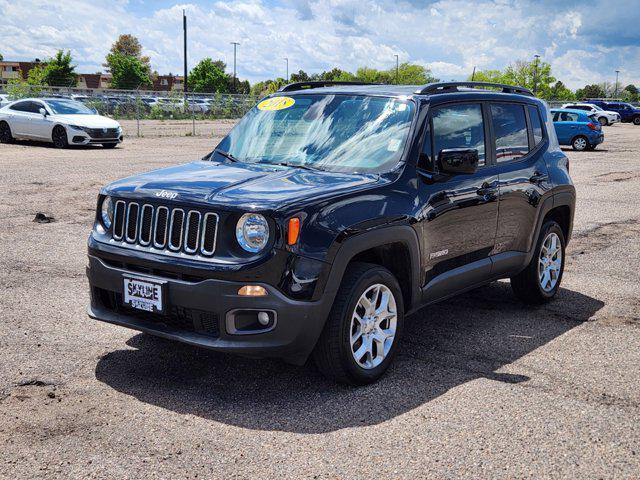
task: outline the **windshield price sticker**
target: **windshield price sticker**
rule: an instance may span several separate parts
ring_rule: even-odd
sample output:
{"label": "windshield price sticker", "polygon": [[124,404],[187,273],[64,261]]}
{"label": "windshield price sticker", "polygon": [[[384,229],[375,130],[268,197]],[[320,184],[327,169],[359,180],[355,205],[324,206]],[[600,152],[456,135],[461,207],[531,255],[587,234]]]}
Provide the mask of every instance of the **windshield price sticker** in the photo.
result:
{"label": "windshield price sticker", "polygon": [[295,101],[292,97],[274,97],[261,101],[257,106],[258,109],[264,111],[274,111],[283,110],[289,108],[294,105]]}

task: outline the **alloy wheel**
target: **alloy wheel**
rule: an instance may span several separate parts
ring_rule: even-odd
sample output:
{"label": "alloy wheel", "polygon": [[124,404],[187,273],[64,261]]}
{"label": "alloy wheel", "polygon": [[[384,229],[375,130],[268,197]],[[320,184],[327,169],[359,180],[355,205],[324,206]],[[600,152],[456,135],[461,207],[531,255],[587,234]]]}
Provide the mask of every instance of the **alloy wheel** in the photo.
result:
{"label": "alloy wheel", "polygon": [[599,122],[602,126],[606,126],[608,125],[608,121],[607,118],[603,117],[601,117],[599,118]]}
{"label": "alloy wheel", "polygon": [[360,297],[353,311],[350,327],[350,340],[351,352],[356,363],[364,369],[372,369],[381,364],[390,352],[395,338],[398,318],[396,300],[391,290],[383,284],[373,284]]}
{"label": "alloy wheel", "polygon": [[66,132],[63,127],[59,127],[53,130],[53,142],[56,147],[60,148],[65,147],[67,142],[66,136]]}
{"label": "alloy wheel", "polygon": [[560,238],[555,232],[550,232],[543,242],[540,251],[538,266],[538,274],[540,286],[544,292],[550,292],[555,288],[558,282],[562,265],[562,247]]}
{"label": "alloy wheel", "polygon": [[579,137],[574,140],[573,145],[576,150],[584,150],[586,149],[588,145],[587,140],[583,137]]}

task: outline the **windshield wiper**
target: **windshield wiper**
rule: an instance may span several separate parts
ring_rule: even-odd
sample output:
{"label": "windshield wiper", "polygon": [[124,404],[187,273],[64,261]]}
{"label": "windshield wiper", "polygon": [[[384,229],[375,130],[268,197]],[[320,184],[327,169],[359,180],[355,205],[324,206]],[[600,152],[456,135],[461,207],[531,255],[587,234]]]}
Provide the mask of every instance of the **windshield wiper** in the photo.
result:
{"label": "windshield wiper", "polygon": [[307,165],[299,164],[293,164],[285,162],[272,163],[275,165],[283,166],[287,167],[298,168],[306,170],[315,171],[324,171],[323,169],[316,167],[312,167]]}
{"label": "windshield wiper", "polygon": [[235,163],[235,162],[239,162],[239,160],[231,154],[222,150],[216,149],[210,154],[208,158],[211,159],[215,153],[216,153]]}

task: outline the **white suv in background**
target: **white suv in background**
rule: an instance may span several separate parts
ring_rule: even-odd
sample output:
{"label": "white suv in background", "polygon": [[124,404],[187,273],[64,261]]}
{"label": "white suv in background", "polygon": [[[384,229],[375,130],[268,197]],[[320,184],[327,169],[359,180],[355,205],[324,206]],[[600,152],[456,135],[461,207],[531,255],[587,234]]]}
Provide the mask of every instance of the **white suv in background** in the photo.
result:
{"label": "white suv in background", "polygon": [[601,125],[605,126],[620,122],[621,120],[620,115],[616,112],[603,110],[602,108],[596,105],[588,103],[566,103],[560,108],[565,109],[570,109],[587,111],[596,116]]}

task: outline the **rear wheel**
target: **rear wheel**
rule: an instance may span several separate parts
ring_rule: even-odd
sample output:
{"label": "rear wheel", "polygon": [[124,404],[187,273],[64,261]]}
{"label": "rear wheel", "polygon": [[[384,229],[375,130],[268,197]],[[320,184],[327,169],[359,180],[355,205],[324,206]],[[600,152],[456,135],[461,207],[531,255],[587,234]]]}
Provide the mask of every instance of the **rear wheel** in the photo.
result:
{"label": "rear wheel", "polygon": [[0,122],[0,143],[12,143],[14,140],[10,127],[7,122],[2,121],[4,122]]}
{"label": "rear wheel", "polygon": [[511,279],[512,290],[519,299],[528,304],[540,304],[551,300],[557,293],[560,287],[564,266],[565,240],[563,232],[558,223],[552,220],[548,220],[543,224],[531,262],[523,271]]}
{"label": "rear wheel", "polygon": [[586,137],[582,136],[576,136],[572,141],[572,148],[577,151],[582,151],[586,150],[589,146],[589,143]]}
{"label": "rear wheel", "polygon": [[67,133],[64,127],[59,125],[54,128],[52,134],[52,139],[53,143],[56,148],[64,148],[68,147],[68,140]]}
{"label": "rear wheel", "polygon": [[599,123],[603,126],[605,126],[609,125],[608,119],[605,117],[599,117],[598,119]]}
{"label": "rear wheel", "polygon": [[396,279],[386,268],[376,265],[364,263],[353,263],[348,268],[335,299],[329,318],[315,348],[313,356],[318,367],[325,376],[340,383],[355,385],[365,385],[378,380],[385,372],[395,355],[401,338],[404,312],[401,290]]}

